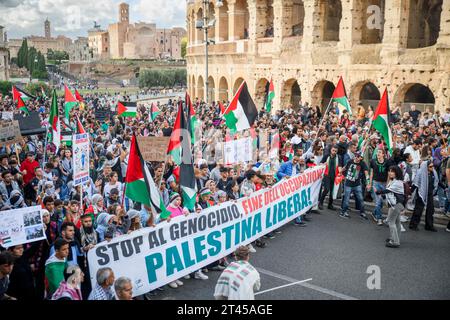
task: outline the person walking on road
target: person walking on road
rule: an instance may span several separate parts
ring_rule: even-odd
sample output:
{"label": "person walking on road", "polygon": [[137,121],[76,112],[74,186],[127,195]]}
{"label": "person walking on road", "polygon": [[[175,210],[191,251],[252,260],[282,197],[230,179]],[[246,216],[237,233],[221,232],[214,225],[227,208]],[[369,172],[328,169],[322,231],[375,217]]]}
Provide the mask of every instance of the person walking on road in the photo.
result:
{"label": "person walking on road", "polygon": [[397,166],[391,166],[388,171],[388,181],[385,189],[378,190],[374,186],[374,192],[378,195],[382,195],[385,197],[387,205],[389,209],[388,212],[387,221],[390,231],[390,237],[386,241],[386,247],[397,248],[400,246],[400,241],[401,227],[400,214],[404,209],[405,197],[402,170]]}
{"label": "person walking on road", "polygon": [[259,272],[249,263],[250,253],[249,249],[245,246],[240,246],[234,253],[236,260],[228,265],[219,278],[216,285],[214,294],[215,300],[254,300],[254,291],[259,290],[261,285]]}

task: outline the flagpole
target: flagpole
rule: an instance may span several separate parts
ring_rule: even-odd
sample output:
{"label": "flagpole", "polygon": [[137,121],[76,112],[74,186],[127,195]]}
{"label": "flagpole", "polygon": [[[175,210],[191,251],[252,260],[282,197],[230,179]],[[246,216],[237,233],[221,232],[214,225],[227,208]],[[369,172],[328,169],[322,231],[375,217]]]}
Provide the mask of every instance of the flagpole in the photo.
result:
{"label": "flagpole", "polygon": [[46,127],[45,141],[44,148],[44,166],[46,162],[47,151],[48,137],[48,124]]}
{"label": "flagpole", "polygon": [[321,122],[319,123],[318,130],[320,130],[320,128],[325,118],[325,116],[327,113],[333,100],[333,98],[331,98],[327,107],[322,118]]}

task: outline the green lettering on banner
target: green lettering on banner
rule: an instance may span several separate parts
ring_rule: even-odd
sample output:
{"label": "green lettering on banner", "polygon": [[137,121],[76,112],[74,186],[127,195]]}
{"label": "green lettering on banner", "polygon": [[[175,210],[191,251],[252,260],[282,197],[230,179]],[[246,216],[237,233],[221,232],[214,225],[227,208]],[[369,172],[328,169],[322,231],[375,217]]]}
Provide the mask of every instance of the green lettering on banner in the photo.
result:
{"label": "green lettering on banner", "polygon": [[261,214],[260,212],[256,214],[255,215],[253,220],[252,235],[253,236],[254,236],[259,233],[262,232],[261,221]]}
{"label": "green lettering on banner", "polygon": [[[288,217],[290,217],[294,215],[293,207],[292,203],[293,201],[293,197],[289,197],[287,201],[287,207]],[[294,196],[295,198],[295,195]]]}
{"label": "green lettering on banner", "polygon": [[271,215],[271,207],[269,207],[267,208],[266,219],[265,224],[266,226],[264,227],[268,228],[272,227],[272,225],[270,221]]}
{"label": "green lettering on banner", "polygon": [[279,222],[283,221],[286,217],[287,216],[286,209],[286,201],[282,201],[281,203],[280,201],[279,207],[278,218],[278,222]]}
{"label": "green lettering on banner", "polygon": [[227,250],[231,248],[231,230],[235,227],[233,226],[229,226],[223,229],[222,228],[222,233],[225,233],[225,241],[226,239],[225,249]]}
{"label": "green lettering on banner", "polygon": [[251,237],[252,216],[251,218],[251,216],[242,221],[242,241],[244,241],[249,238]]}
{"label": "green lettering on banner", "polygon": [[234,225],[235,235],[235,240],[234,245],[238,245],[240,242],[240,233],[241,235],[240,228],[240,222],[239,222]]}
{"label": "green lettering on banner", "polygon": [[219,231],[214,231],[207,235],[207,243],[211,246],[213,247],[208,250],[208,254],[211,256],[214,256],[220,253],[221,249],[221,242],[215,238],[220,238],[221,234]]}
{"label": "green lettering on banner", "polygon": [[308,201],[308,205],[312,206],[310,205],[312,205],[311,196],[311,188],[308,188],[307,191]]}
{"label": "green lettering on banner", "polygon": [[294,207],[294,212],[297,213],[300,211],[301,211],[301,201],[300,196],[297,192],[296,195],[295,193],[293,197]]}
{"label": "green lettering on banner", "polygon": [[145,257],[145,261],[147,270],[148,278],[149,283],[153,283],[157,280],[156,275],[156,270],[162,267],[163,263],[163,259],[161,254],[160,253],[156,253]]}
{"label": "green lettering on banner", "polygon": [[305,190],[302,190],[301,193],[302,204],[302,208],[300,209],[302,209],[308,206],[308,199],[307,194]]}
{"label": "green lettering on banner", "polygon": [[203,236],[201,236],[194,238],[194,245],[196,257],[197,264],[198,263],[206,259],[207,257],[207,255],[203,252],[205,249],[205,244],[203,243],[205,239],[205,236],[201,235]]}
{"label": "green lettering on banner", "polygon": [[185,266],[185,268],[189,268],[191,266],[195,264],[195,260],[191,258],[191,256],[189,248],[189,242],[186,241],[181,244],[183,255]]}
{"label": "green lettering on banner", "polygon": [[277,213],[279,209],[278,205],[280,204],[276,203],[275,203],[273,207],[273,210],[271,218],[271,226],[275,225],[276,223]]}
{"label": "green lettering on banner", "polygon": [[182,261],[178,251],[178,249],[175,245],[166,249],[166,275],[169,276],[173,274],[175,269],[178,271],[180,271],[184,269]]}

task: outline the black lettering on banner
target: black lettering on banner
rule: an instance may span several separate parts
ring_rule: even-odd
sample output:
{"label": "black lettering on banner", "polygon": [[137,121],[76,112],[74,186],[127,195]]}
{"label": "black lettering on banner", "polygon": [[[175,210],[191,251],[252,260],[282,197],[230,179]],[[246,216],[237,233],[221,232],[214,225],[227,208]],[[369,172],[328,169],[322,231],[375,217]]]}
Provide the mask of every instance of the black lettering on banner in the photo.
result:
{"label": "black lettering on banner", "polygon": [[216,224],[216,220],[215,218],[216,212],[210,212],[208,215],[208,228],[212,229],[213,228],[214,228]]}
{"label": "black lettering on banner", "polygon": [[121,245],[122,255],[125,257],[130,257],[134,253],[132,244],[131,240],[125,240],[120,243]]}
{"label": "black lettering on banner", "polygon": [[104,253],[105,251],[106,253],[107,249],[105,246],[101,246],[96,249],[96,254],[100,259],[98,260],[98,264],[101,266],[106,265],[110,262],[110,258],[108,254]]}
{"label": "black lettering on banner", "polygon": [[198,219],[198,228],[200,232],[205,230],[207,226],[207,217],[205,215],[201,215]]}
{"label": "black lettering on banner", "polygon": [[189,234],[193,234],[197,233],[197,218],[193,218],[195,219],[190,219],[188,222],[188,232]]}
{"label": "black lettering on banner", "polygon": [[108,247],[112,249],[113,257],[114,261],[118,261],[119,260],[119,256],[117,247],[119,246],[119,243],[111,243],[113,244],[108,244]]}
{"label": "black lettering on banner", "polygon": [[227,209],[226,208],[222,208],[221,210],[220,208],[220,213],[222,222],[223,224],[228,222],[229,220],[227,213]]}
{"label": "black lettering on banner", "polygon": [[156,231],[151,231],[150,233],[149,231],[148,238],[149,244],[149,248],[152,249],[159,246],[160,244],[157,236]]}
{"label": "black lettering on banner", "polygon": [[187,222],[186,220],[179,222],[180,226],[180,238],[183,238],[188,236],[187,229]]}
{"label": "black lettering on banner", "polygon": [[229,219],[229,221],[233,221],[233,215],[231,209],[231,208],[229,205],[227,208],[227,215]]}
{"label": "black lettering on banner", "polygon": [[236,219],[240,217],[241,213],[240,213],[238,208],[236,204],[233,204],[231,207],[232,212],[233,214],[233,218]]}
{"label": "black lettering on banner", "polygon": [[132,240],[135,248],[135,250],[137,254],[141,252],[140,246],[143,245],[143,236],[140,236],[136,237]]}
{"label": "black lettering on banner", "polygon": [[179,232],[179,224],[177,223],[175,223],[170,226],[169,231],[171,240],[174,241],[178,239],[180,237]]}

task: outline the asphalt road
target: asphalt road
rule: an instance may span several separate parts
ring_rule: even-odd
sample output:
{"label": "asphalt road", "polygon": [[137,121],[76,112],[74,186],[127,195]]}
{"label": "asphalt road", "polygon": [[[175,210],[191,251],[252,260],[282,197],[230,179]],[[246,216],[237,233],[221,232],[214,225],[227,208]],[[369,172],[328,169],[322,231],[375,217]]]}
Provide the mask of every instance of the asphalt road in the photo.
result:
{"label": "asphalt road", "polygon": [[[450,233],[439,227],[438,232],[434,233],[423,230],[423,224],[418,232],[408,231],[401,233],[401,247],[397,249],[387,248],[383,245],[389,234],[389,228],[377,226],[372,220],[367,221],[362,219],[354,212],[350,213],[351,219],[339,218],[336,212],[324,210],[321,214],[310,214],[312,221],[305,227],[299,227],[291,223],[283,227],[281,234],[277,234],[275,239],[267,240],[267,248],[256,248],[257,252],[251,255],[251,263],[260,271],[262,287],[260,291],[271,289],[298,281],[310,279],[310,281],[273,290],[256,296],[256,300],[269,300],[280,299],[284,300],[351,299],[450,299]],[[182,280],[185,285],[175,290],[165,286],[163,291],[159,291],[151,299],[213,299],[214,286],[221,272],[208,271],[209,280]],[[380,267],[380,289],[368,290],[367,283],[369,275],[365,272],[371,264]]]}

